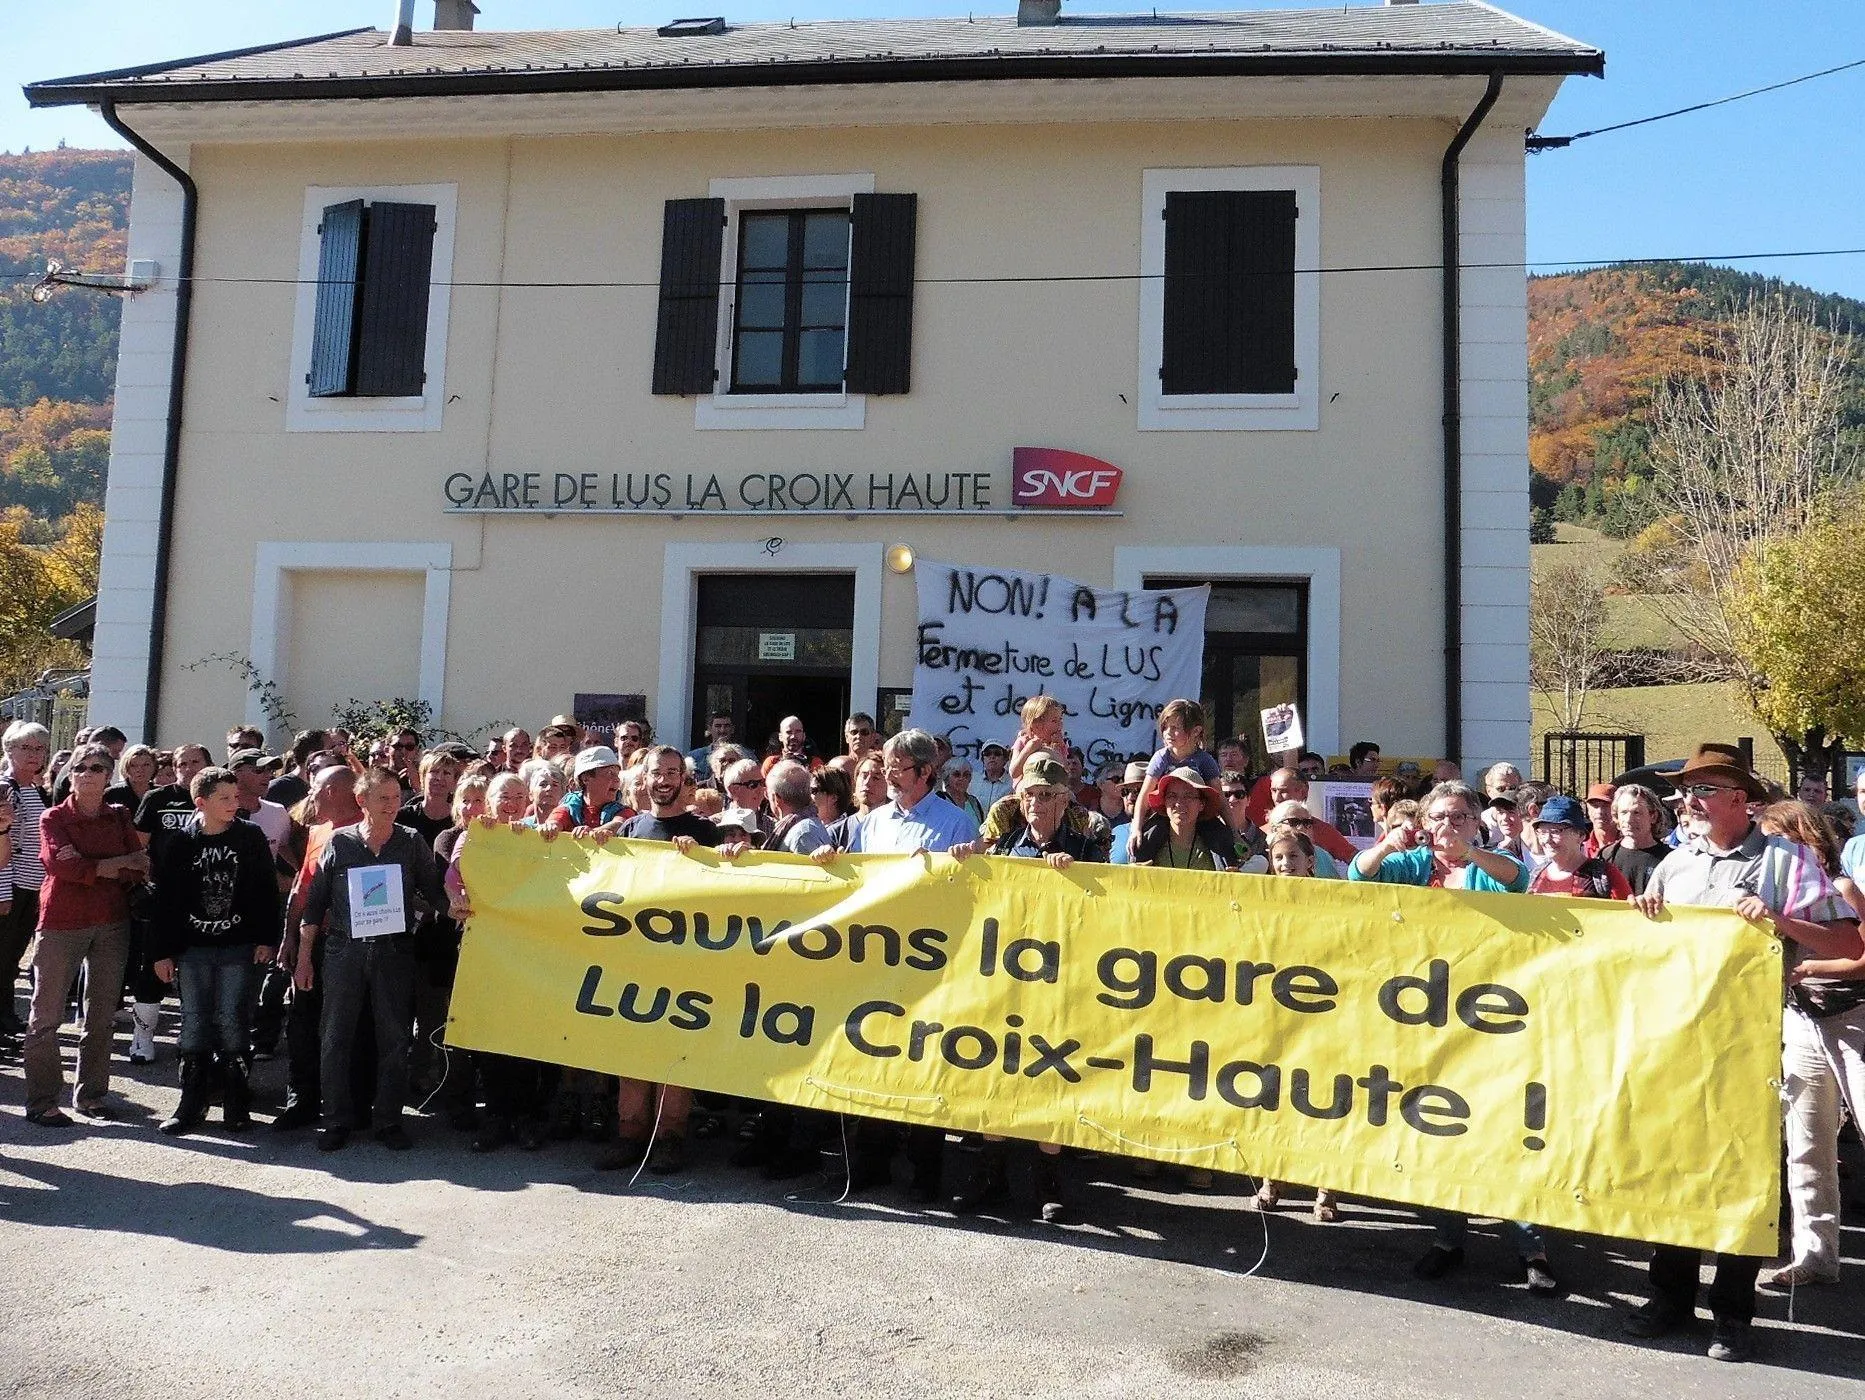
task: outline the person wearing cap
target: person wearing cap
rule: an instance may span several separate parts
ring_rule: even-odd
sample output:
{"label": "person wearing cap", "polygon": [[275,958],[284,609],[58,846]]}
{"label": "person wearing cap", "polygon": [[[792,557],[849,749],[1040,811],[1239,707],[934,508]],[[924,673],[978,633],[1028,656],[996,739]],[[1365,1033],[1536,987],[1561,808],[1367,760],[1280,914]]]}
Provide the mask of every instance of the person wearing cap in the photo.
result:
{"label": "person wearing cap", "polygon": [[239,816],[258,826],[265,835],[275,860],[290,832],[290,818],[285,808],[264,798],[269,782],[265,765],[267,756],[257,748],[244,748],[232,754],[226,766],[234,775],[239,792]]}
{"label": "person wearing cap", "polygon": [[1529,831],[1524,805],[1518,801],[1520,790],[1510,790],[1486,799],[1484,815],[1486,845],[1491,849],[1510,855],[1533,870],[1542,860],[1535,838]]}
{"label": "person wearing cap", "polygon": [[615,749],[600,745],[586,748],[577,753],[571,767],[572,787],[540,826],[541,830],[553,833],[566,833],[614,825],[632,816],[634,812],[620,799],[621,761]]}
{"label": "person wearing cap", "polygon": [[1619,840],[1620,834],[1613,816],[1613,799],[1617,788],[1611,782],[1597,782],[1589,787],[1584,808],[1589,819],[1589,832],[1585,840],[1586,855],[1597,856]]}
{"label": "person wearing cap", "polygon": [[[1681,798],[1681,821],[1693,838],[1662,860],[1645,891],[1630,902],[1649,918],[1659,918],[1669,903],[1731,907],[1745,919],[1762,924],[1789,944],[1789,966],[1806,959],[1857,959],[1864,952],[1858,921],[1812,852],[1782,836],[1769,836],[1750,816],[1750,804],[1766,799],[1769,788],[1747,767],[1740,750],[1731,744],[1701,743],[1683,767],[1670,776]],[[1655,1249],[1651,1264],[1651,1297],[1623,1320],[1626,1332],[1639,1337],[1659,1337],[1694,1320],[1701,1257],[1696,1249],[1662,1245]],[[1753,1354],[1754,1289],[1764,1258],[1718,1253],[1708,1299],[1715,1326],[1709,1357],[1732,1362],[1746,1360]]]}
{"label": "person wearing cap", "polygon": [[1493,764],[1482,772],[1481,786],[1484,805],[1482,817],[1483,831],[1483,844],[1493,846],[1501,837],[1502,820],[1500,813],[1506,809],[1496,805],[1496,798],[1506,798],[1513,801],[1523,782],[1522,772],[1514,763],[1503,761]]}
{"label": "person wearing cap", "polygon": [[1396,832],[1389,832],[1366,851],[1358,853],[1348,865],[1348,880],[1522,894],[1528,888],[1529,872],[1525,864],[1511,855],[1478,846],[1483,798],[1467,784],[1455,781],[1436,784],[1423,803],[1426,844],[1407,847]]}
{"label": "person wearing cap", "polygon": [[[1137,799],[1144,782],[1146,767],[1145,761],[1136,760],[1126,763],[1119,789],[1124,812],[1123,821],[1113,829],[1111,845],[1111,863],[1128,864],[1131,858],[1130,840]],[[1226,774],[1227,778],[1232,777],[1241,778],[1236,774]]]}
{"label": "person wearing cap", "polygon": [[992,741],[984,744],[979,751],[980,770],[974,777],[971,792],[986,813],[1000,800],[1014,791],[1014,783],[1007,771],[1010,750],[1003,744]]}
{"label": "person wearing cap", "polygon": [[1532,874],[1529,889],[1530,894],[1626,900],[1633,892],[1622,872],[1601,855],[1587,851],[1588,832],[1597,833],[1597,825],[1576,799],[1558,794],[1543,804],[1534,821],[1540,848],[1548,859]]}
{"label": "person wearing cap", "polygon": [[1133,854],[1132,864],[1187,870],[1236,871],[1242,860],[1235,833],[1223,818],[1219,791],[1192,766],[1172,769],[1159,780],[1149,802],[1151,809]]}
{"label": "person wearing cap", "polygon": [[[1015,789],[1023,822],[986,847],[971,842],[954,845],[949,853],[961,861],[981,851],[992,855],[1044,861],[1057,871],[1065,871],[1077,861],[1103,862],[1106,854],[1083,833],[1071,829],[1064,818],[1071,800],[1072,783],[1066,766],[1050,756],[1032,756],[1025,764]],[[954,1212],[966,1214],[1008,1197],[1008,1144],[1001,1138],[984,1135],[972,1180],[951,1199]],[[1066,1212],[1059,1172],[1061,1145],[1046,1142],[1034,1145],[1032,1174],[1036,1217],[1047,1224],[1064,1220]]]}
{"label": "person wearing cap", "polygon": [[573,722],[558,719],[539,730],[534,756],[555,762],[566,761],[578,752],[578,741],[580,737],[580,727]]}

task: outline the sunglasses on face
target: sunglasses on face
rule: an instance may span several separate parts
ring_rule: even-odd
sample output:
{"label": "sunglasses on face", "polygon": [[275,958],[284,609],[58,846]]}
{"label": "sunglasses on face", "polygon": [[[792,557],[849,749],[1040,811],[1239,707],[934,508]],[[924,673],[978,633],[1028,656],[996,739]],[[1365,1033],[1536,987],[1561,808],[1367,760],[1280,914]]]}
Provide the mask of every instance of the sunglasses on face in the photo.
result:
{"label": "sunglasses on face", "polygon": [[393,750],[400,751],[412,750],[419,747],[418,743],[411,741],[397,741],[391,745]]}
{"label": "sunglasses on face", "polygon": [[1311,827],[1316,823],[1312,817],[1290,817],[1285,819],[1279,824],[1297,828]]}
{"label": "sunglasses on face", "polygon": [[1723,785],[1709,784],[1694,784],[1680,787],[1679,796],[1707,800],[1720,793],[1738,792],[1739,789]]}
{"label": "sunglasses on face", "polygon": [[1246,789],[1227,789],[1222,792],[1225,799],[1234,801],[1239,800],[1247,800],[1250,792]]}
{"label": "sunglasses on face", "polygon": [[111,771],[108,765],[94,764],[75,765],[73,772],[79,774],[106,774]]}
{"label": "sunglasses on face", "polygon": [[766,785],[762,778],[728,782],[727,787],[762,788]]}

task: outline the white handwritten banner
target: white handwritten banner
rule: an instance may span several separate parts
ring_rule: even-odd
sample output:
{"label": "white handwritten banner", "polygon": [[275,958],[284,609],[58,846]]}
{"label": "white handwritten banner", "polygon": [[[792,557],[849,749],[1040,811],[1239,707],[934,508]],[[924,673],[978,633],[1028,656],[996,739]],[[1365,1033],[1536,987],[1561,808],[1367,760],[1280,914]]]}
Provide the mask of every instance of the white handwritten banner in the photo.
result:
{"label": "white handwritten banner", "polygon": [[1068,741],[1084,749],[1090,764],[1155,749],[1157,714],[1171,698],[1199,696],[1208,587],[1136,591],[1104,590],[1054,575],[946,564],[917,560],[919,616],[910,724],[949,737],[955,753],[972,758],[985,741],[1009,743],[1018,730],[1020,704],[1033,694],[1053,694],[1065,705]]}

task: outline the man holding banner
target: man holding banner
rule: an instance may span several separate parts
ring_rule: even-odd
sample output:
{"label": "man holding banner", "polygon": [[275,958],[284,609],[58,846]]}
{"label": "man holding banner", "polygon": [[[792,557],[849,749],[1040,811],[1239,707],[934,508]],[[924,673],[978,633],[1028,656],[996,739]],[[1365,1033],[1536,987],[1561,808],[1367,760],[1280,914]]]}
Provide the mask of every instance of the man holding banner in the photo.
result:
{"label": "man holding banner", "polygon": [[[911,727],[889,739],[882,748],[883,768],[892,800],[851,824],[848,852],[909,855],[945,852],[958,845],[977,842],[979,831],[970,815],[933,790],[939,768],[937,746],[931,734]],[[893,1135],[886,1124],[864,1119],[849,1147],[849,1183],[851,1192],[889,1182]],[[939,1199],[945,1136],[943,1129],[914,1126],[906,1129],[906,1149],[912,1172],[912,1191],[925,1204]],[[842,854],[832,846],[822,846],[811,857],[826,867]]]}
{"label": "man holding banner", "polygon": [[[1728,744],[1700,743],[1688,763],[1671,777],[1681,798],[1680,827],[1695,839],[1661,861],[1644,892],[1630,901],[1651,919],[1663,917],[1667,903],[1731,907],[1746,920],[1770,926],[1789,945],[1789,978],[1798,954],[1824,958],[1857,958],[1861,952],[1860,926],[1811,851],[1782,837],[1765,835],[1750,817],[1749,802],[1766,800],[1769,791],[1746,766],[1739,749]],[[1708,1299],[1715,1325],[1709,1357],[1731,1362],[1748,1360],[1753,1352],[1754,1287],[1764,1260],[1761,1256],[1718,1253]],[[1699,1250],[1662,1244],[1655,1249],[1651,1265],[1652,1297],[1624,1321],[1625,1330],[1636,1337],[1659,1337],[1693,1320],[1699,1277]]]}

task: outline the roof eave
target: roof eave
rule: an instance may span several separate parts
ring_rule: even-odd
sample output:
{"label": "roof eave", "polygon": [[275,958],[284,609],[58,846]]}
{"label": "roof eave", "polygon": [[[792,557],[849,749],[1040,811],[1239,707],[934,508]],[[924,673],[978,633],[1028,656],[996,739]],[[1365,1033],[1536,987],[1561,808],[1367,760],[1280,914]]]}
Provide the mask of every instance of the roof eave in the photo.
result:
{"label": "roof eave", "polygon": [[33,108],[113,102],[119,105],[486,96],[609,91],[845,85],[993,80],[1229,76],[1601,76],[1604,70],[1604,53],[1429,51],[1342,54],[1324,53],[1237,55],[1061,55],[853,60],[814,62],[434,74],[416,73],[353,77],[193,81],[59,79],[28,85],[24,93]]}

